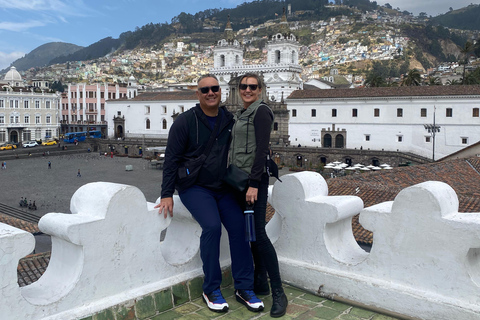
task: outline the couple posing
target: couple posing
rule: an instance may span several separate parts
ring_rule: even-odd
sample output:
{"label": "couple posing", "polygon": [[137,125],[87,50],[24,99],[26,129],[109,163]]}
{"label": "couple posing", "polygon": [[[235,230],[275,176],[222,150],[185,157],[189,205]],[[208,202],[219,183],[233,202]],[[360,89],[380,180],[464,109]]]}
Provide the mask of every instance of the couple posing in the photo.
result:
{"label": "couple posing", "polygon": [[[203,300],[211,311],[226,312],[229,306],[223,297],[220,288],[222,277],[219,261],[220,242],[222,223],[228,233],[236,300],[243,304],[251,311],[256,312],[264,309],[264,304],[255,294],[268,295],[270,291],[267,275],[270,279],[273,302],[270,313],[271,317],[280,317],[285,314],[288,302],[282,286],[276,252],[265,231],[267,198],[269,177],[265,169],[273,120],[273,111],[260,99],[263,86],[260,76],[254,74],[246,74],[241,77],[239,83],[239,92],[244,104],[243,108],[234,116],[224,107],[220,107],[221,91],[218,80],[214,75],[209,74],[201,77],[198,81],[198,88],[196,92],[199,102],[195,107],[179,115],[170,129],[165,156],[161,196],[161,202],[156,206],[160,213],[173,215],[173,194],[176,188],[182,202],[202,228],[200,243],[200,252],[205,277],[203,285]],[[225,184],[222,179],[226,171],[228,154],[228,162],[234,164],[250,176],[246,192],[239,194]],[[255,222],[256,240],[250,244],[245,239],[245,221],[242,208],[245,203],[253,205]],[[203,162],[193,185],[185,185],[180,182],[182,177],[190,174],[188,168],[182,176],[183,165],[187,159],[201,158]]]}

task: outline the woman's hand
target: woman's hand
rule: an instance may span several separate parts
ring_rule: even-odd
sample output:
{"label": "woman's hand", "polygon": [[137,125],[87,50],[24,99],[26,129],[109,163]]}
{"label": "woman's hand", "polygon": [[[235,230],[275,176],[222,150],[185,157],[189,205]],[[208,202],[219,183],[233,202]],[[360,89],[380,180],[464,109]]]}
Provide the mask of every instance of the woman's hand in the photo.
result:
{"label": "woman's hand", "polygon": [[258,189],[259,188],[249,187],[246,194],[246,200],[247,204],[253,204],[257,201]]}

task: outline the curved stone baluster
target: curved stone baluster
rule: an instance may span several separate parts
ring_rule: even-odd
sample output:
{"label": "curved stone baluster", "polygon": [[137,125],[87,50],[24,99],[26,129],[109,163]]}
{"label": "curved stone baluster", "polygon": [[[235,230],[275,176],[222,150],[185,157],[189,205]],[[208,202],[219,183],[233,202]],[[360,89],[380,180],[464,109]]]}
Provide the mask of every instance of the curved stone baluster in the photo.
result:
{"label": "curved stone baluster", "polygon": [[2,318],[6,315],[13,314],[18,311],[19,302],[23,300],[22,298],[20,289],[17,282],[17,268],[20,259],[34,250],[35,244],[35,240],[32,234],[5,224],[0,223],[0,288],[1,292],[0,307],[0,314]]}
{"label": "curved stone baluster", "polygon": [[392,202],[383,203],[363,210],[360,216],[360,223],[374,233],[374,240],[368,263],[386,293],[391,299],[382,300],[384,308],[420,318],[431,319],[480,319],[480,213],[458,213],[458,197],[454,190],[444,182],[428,181],[402,190]]}
{"label": "curved stone baluster", "polygon": [[[301,172],[282,176],[282,182],[277,181],[273,187],[271,204],[277,212],[272,220],[273,225],[269,230],[274,238],[278,237],[275,246],[280,259],[286,259],[292,263],[292,272],[300,274],[304,271],[295,268],[295,263],[303,264],[305,263],[333,268],[343,264],[358,264],[367,257],[367,253],[359,247],[354,238],[351,225],[351,218],[363,209],[363,201],[355,196],[328,196],[328,188],[324,179],[318,173],[308,172]],[[278,229],[280,219],[282,223],[281,232],[273,232]]]}

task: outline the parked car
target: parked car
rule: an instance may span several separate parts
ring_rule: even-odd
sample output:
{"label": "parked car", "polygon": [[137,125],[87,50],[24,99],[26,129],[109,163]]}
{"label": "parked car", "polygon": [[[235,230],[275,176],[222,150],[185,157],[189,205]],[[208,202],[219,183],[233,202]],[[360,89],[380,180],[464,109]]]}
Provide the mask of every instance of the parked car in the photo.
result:
{"label": "parked car", "polygon": [[26,148],[38,146],[38,143],[35,141],[27,141],[23,143],[23,148]]}
{"label": "parked car", "polygon": [[46,146],[51,145],[55,145],[58,143],[54,140],[50,140],[52,141],[48,141],[42,142],[42,145]]}
{"label": "parked car", "polygon": [[10,144],[7,144],[0,146],[0,150],[10,150],[18,148],[15,146],[17,145]]}

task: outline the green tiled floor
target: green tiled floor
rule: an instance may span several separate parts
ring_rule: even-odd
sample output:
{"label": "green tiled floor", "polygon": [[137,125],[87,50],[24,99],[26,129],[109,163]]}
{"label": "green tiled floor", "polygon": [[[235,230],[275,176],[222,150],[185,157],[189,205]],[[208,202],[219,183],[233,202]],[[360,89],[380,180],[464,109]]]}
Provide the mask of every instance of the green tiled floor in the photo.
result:
{"label": "green tiled floor", "polygon": [[[311,320],[322,319],[327,320],[331,319],[346,320],[392,320],[397,319],[382,314],[319,297],[290,286],[285,286],[285,292],[289,300],[289,304],[286,315],[280,319],[288,320],[291,319]],[[272,302],[271,296],[258,296],[264,301],[265,307],[265,311],[258,313],[254,313],[249,311],[242,305],[235,300],[233,287],[229,286],[221,290],[230,307],[228,313],[216,313],[209,310],[200,298],[186,303],[157,315],[149,320],[168,320],[172,319],[185,320],[220,319],[236,319],[240,320],[251,319],[272,319],[269,314]]]}

